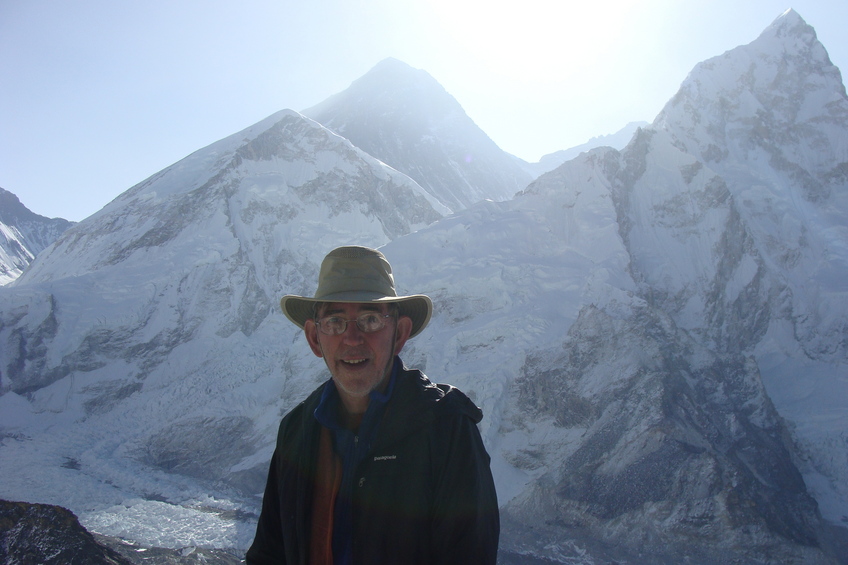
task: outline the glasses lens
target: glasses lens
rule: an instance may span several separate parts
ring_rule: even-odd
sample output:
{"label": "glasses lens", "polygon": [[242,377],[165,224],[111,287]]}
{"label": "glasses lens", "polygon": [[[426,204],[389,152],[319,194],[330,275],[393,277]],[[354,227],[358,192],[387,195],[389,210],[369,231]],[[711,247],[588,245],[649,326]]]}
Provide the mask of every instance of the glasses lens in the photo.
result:
{"label": "glasses lens", "polygon": [[345,332],[346,326],[346,321],[338,317],[330,317],[322,319],[318,323],[319,329],[324,333],[328,335],[338,335]]}
{"label": "glasses lens", "polygon": [[384,319],[382,315],[375,313],[365,313],[356,318],[356,323],[361,332],[369,333],[378,331],[385,326]]}
{"label": "glasses lens", "polygon": [[364,333],[372,333],[381,330],[385,325],[385,318],[388,316],[377,313],[363,313],[354,320],[346,320],[337,316],[332,316],[322,319],[317,322],[318,327],[321,332],[327,335],[334,336],[343,334],[346,330],[348,323],[355,322],[358,329]]}

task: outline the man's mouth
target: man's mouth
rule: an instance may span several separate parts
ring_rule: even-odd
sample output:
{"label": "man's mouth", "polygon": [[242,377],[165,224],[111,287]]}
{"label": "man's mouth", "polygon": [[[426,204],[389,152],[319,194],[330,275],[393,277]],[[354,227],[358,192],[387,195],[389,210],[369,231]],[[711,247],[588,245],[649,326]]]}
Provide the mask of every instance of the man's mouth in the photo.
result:
{"label": "man's mouth", "polygon": [[342,359],[342,362],[346,364],[355,365],[363,363],[367,361],[367,359],[362,358],[364,359]]}

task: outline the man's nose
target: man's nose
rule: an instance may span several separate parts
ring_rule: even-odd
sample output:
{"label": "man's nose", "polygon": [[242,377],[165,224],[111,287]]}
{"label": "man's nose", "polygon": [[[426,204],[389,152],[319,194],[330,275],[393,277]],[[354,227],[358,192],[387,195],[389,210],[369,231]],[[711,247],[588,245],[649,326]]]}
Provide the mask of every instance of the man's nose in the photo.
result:
{"label": "man's nose", "polygon": [[351,320],[347,322],[345,330],[342,334],[343,341],[350,343],[358,343],[363,341],[364,332],[360,330],[355,320]]}

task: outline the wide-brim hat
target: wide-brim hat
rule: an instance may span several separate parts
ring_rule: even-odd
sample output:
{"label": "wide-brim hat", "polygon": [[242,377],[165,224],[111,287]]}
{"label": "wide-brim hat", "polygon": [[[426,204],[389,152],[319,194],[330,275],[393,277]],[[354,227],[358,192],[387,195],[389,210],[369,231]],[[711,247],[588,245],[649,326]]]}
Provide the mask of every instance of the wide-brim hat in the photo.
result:
{"label": "wide-brim hat", "polygon": [[400,316],[408,316],[412,321],[412,329],[410,337],[414,337],[426,327],[432,315],[432,300],[426,295],[397,296],[391,266],[383,254],[377,250],[358,246],[347,246],[334,249],[324,258],[319,272],[318,286],[313,298],[287,294],[281,300],[281,307],[286,317],[302,329],[307,320],[314,318],[314,305],[319,302],[367,303],[384,303],[397,304]]}

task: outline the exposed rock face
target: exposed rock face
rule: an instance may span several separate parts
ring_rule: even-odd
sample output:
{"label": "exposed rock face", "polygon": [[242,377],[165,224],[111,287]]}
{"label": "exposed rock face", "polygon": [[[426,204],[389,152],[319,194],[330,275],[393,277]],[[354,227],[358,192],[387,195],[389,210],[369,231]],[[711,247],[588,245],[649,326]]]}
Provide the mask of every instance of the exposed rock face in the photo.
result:
{"label": "exposed rock face", "polygon": [[69,565],[127,565],[131,563],[116,552],[98,543],[92,535],[81,526],[76,516],[68,510],[57,506],[4,501],[0,499],[0,561],[8,565],[18,564]]}
{"label": "exposed rock face", "polygon": [[[673,143],[723,178],[746,237],[727,241],[739,248],[756,248],[756,265],[751,254],[741,260],[750,265],[706,295],[709,331],[728,348],[737,343],[758,361],[765,386],[779,413],[790,422],[794,438],[801,450],[800,460],[808,485],[814,487],[823,512],[831,522],[844,522],[846,513],[831,502],[848,499],[848,468],[844,434],[848,419],[844,402],[834,400],[847,397],[845,362],[848,357],[848,318],[845,314],[848,294],[848,175],[848,152],[845,142],[848,125],[848,100],[840,71],[831,62],[813,30],[796,12],[789,10],[753,42],[698,65],[653,124],[670,135]],[[736,298],[721,309],[713,309],[721,293]]]}
{"label": "exposed rock face", "polygon": [[33,213],[21,203],[17,196],[6,190],[0,188],[0,286],[14,281],[33,260],[35,256],[59,238],[73,223],[60,218],[50,219]]}
{"label": "exposed rock face", "polygon": [[[665,563],[688,556],[692,562],[707,563],[723,559],[757,559],[770,553],[788,561],[828,563],[820,551],[820,523],[817,508],[792,460],[788,432],[765,394],[756,365],[750,358],[714,355],[695,343],[668,318],[644,304],[621,318],[591,307],[582,310],[562,348],[540,352],[528,359],[522,377],[516,381],[517,413],[507,424],[528,430],[552,422],[548,438],[561,434],[564,449],[549,451],[534,442],[513,453],[512,463],[532,473],[543,467],[549,469],[529,491],[509,505],[507,513],[523,533],[529,524],[547,531],[553,539],[566,539],[580,547],[598,543],[618,559],[638,560],[641,555],[653,555]],[[514,548],[521,535],[508,531],[506,547]],[[565,436],[580,433],[580,442],[569,446]]]}

